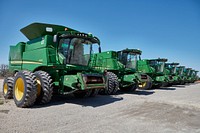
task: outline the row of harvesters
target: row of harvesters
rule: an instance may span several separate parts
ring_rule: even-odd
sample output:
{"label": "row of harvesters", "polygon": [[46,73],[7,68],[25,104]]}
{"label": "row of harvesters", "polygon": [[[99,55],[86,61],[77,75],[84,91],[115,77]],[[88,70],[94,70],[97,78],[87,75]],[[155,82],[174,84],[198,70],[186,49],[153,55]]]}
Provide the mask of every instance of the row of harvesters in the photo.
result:
{"label": "row of harvesters", "polygon": [[84,33],[64,26],[39,23],[33,23],[24,28],[20,31],[30,40],[26,42],[20,42],[14,46],[10,46],[9,59],[9,70],[13,73],[13,77],[5,77],[3,85],[3,94],[6,99],[13,98],[15,103],[19,107],[29,107],[35,104],[44,104],[49,102],[53,94],[74,94],[75,97],[91,97],[99,94],[106,94],[108,95],[115,94],[119,89],[123,91],[133,91],[137,89],[149,89],[153,87],[170,86],[176,84],[194,83],[197,79],[197,71],[181,66],[177,67],[179,63],[166,63],[167,59],[141,59],[141,51],[137,49],[126,49],[119,51],[113,51],[101,52],[100,40],[90,33]]}

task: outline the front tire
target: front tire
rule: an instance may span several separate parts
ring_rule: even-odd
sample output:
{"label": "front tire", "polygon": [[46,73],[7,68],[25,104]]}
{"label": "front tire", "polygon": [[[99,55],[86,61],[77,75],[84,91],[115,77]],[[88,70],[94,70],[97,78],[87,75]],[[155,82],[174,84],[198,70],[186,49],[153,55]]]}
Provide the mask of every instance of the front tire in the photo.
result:
{"label": "front tire", "polygon": [[35,74],[37,83],[37,96],[36,103],[43,104],[48,103],[51,99],[53,91],[53,85],[52,80],[50,76],[47,72],[41,71],[37,71],[33,74]]}
{"label": "front tire", "polygon": [[101,90],[100,93],[100,94],[104,94],[109,95],[116,94],[116,92],[117,92],[119,88],[119,84],[117,75],[115,75],[115,74],[111,72],[107,72],[106,79],[106,88]]}
{"label": "front tire", "polygon": [[18,72],[15,78],[13,88],[13,95],[14,101],[16,105],[16,106],[24,108],[26,107],[30,107],[35,103],[36,99],[36,93],[37,95],[36,86],[37,84],[35,75],[32,73],[28,71],[21,71],[23,72]]}

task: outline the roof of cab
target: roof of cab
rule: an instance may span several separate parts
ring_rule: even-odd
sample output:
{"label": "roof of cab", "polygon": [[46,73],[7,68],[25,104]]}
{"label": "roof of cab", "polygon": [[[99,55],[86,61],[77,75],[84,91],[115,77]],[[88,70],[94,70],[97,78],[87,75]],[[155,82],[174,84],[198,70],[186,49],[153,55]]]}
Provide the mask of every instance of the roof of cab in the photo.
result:
{"label": "roof of cab", "polygon": [[42,23],[33,23],[21,29],[20,31],[30,40],[40,37],[44,36],[45,35],[54,35],[58,33],[56,32],[65,31],[67,29],[69,31],[78,31],[73,29],[72,29],[65,26],[59,25],[50,24]]}

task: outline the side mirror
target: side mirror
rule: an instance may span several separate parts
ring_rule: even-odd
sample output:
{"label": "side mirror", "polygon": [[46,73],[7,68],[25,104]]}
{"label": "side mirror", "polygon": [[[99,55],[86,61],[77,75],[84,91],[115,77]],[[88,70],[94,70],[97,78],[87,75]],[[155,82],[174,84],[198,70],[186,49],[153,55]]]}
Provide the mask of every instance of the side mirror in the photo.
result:
{"label": "side mirror", "polygon": [[56,43],[57,41],[57,35],[54,35],[53,38],[53,42]]}
{"label": "side mirror", "polygon": [[101,53],[101,47],[99,45],[99,53]]}

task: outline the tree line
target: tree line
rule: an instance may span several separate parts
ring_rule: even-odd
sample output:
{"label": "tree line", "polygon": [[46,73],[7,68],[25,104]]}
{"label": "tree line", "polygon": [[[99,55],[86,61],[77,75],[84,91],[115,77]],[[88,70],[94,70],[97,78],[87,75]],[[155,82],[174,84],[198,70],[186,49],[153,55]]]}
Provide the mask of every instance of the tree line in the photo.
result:
{"label": "tree line", "polygon": [[6,77],[11,76],[11,72],[9,70],[9,66],[5,64],[1,64],[0,67],[0,78],[2,78]]}

